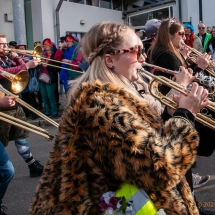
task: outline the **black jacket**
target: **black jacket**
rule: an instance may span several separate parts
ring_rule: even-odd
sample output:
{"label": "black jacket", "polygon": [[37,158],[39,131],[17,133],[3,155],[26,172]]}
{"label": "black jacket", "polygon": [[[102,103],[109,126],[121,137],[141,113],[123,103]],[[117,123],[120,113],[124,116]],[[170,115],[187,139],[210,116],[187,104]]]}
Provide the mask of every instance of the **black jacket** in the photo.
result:
{"label": "black jacket", "polygon": [[[215,142],[213,138],[211,138],[215,135],[215,131],[211,129],[196,121],[195,123],[195,127],[197,130],[200,136],[200,141],[198,149],[198,155],[201,156],[210,156],[213,152],[215,149]],[[180,66],[181,66],[181,62],[179,60],[176,55],[175,55],[171,52],[167,51],[163,51],[152,56],[153,62],[155,65],[172,70],[178,71]],[[170,88],[166,86],[162,85],[159,89],[162,94],[166,95],[170,90]],[[154,74],[157,75],[164,76],[168,78],[172,78],[174,76],[160,71],[155,71]],[[166,110],[163,115],[163,119],[166,120],[170,118],[172,116],[169,116]],[[209,110],[208,110],[214,119],[215,117],[215,113],[214,113]]]}

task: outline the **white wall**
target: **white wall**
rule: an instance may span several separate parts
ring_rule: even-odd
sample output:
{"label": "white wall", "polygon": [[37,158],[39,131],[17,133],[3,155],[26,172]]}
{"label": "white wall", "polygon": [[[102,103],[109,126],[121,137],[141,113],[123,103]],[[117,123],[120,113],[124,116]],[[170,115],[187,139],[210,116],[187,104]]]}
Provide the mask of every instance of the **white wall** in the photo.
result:
{"label": "white wall", "polygon": [[203,7],[202,5],[203,9],[203,22],[204,22],[206,26],[211,26],[209,27],[215,26],[215,0],[204,0],[202,1]]}
{"label": "white wall", "polygon": [[[100,8],[93,6],[83,5],[75,3],[68,2],[64,2],[60,11],[60,30],[62,35],[64,35],[66,31],[82,32],[86,32],[95,24],[102,21],[113,21],[123,23],[122,16],[122,12],[120,11],[112,10],[110,9]],[[82,25],[80,23],[81,18],[82,19],[86,20],[86,24]]]}
{"label": "white wall", "polygon": [[[114,21],[123,23],[122,16],[122,12],[108,9],[91,6],[68,2],[63,1],[59,14],[60,18],[60,36],[65,36],[66,31],[81,32],[86,32],[96,23],[103,21]],[[56,42],[56,23],[55,10],[59,1],[60,0],[32,0],[32,9],[33,29],[34,41],[38,40],[41,41],[49,36],[52,40]],[[82,25],[80,23],[81,18],[82,19],[86,20],[86,24]]]}
{"label": "white wall", "polygon": [[0,0],[0,15],[1,13],[0,20],[0,33],[6,34],[7,38],[7,40],[8,42],[14,40],[14,31],[13,22],[5,22],[4,18],[4,14],[8,14],[12,15],[13,13],[12,4],[12,0]]}

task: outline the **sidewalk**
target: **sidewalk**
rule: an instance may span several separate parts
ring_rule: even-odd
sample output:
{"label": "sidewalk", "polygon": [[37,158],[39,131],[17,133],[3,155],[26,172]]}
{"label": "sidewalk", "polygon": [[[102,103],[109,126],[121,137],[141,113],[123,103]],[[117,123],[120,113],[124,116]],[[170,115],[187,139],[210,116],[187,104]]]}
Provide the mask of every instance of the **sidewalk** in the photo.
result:
{"label": "sidewalk", "polygon": [[[59,111],[59,118],[56,118],[52,120],[56,121],[58,124],[60,120],[63,112],[66,105],[66,94],[64,93],[62,94],[60,94],[59,97],[59,104],[60,102]],[[41,118],[38,115],[38,118],[34,120],[30,119],[32,118],[27,118],[27,122],[37,126],[51,126],[51,124],[45,120]],[[40,112],[44,113],[45,110],[44,109]]]}

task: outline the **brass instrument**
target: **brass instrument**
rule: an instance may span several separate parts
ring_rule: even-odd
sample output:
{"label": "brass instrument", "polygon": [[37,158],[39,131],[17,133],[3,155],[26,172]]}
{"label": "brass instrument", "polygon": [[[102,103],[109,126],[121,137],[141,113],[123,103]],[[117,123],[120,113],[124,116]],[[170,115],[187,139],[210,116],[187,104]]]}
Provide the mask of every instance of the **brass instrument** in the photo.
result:
{"label": "brass instrument", "polygon": [[[195,49],[187,45],[183,42],[182,41],[182,45],[183,45],[191,51],[191,52],[188,57],[193,63],[197,64],[196,59],[197,56],[201,56],[202,54],[202,53]],[[204,70],[206,71],[210,74],[215,77],[215,71],[213,71],[213,69],[208,67]],[[215,62],[211,61],[210,65],[214,67],[215,67]]]}
{"label": "brass instrument", "polygon": [[58,128],[59,126],[59,124],[42,113],[34,108],[30,105],[26,103],[15,95],[8,91],[0,85],[0,91],[6,94],[7,95],[13,96],[14,97],[16,102],[17,102],[28,109],[36,114],[47,121],[51,124]]}
{"label": "brass instrument", "polygon": [[[212,76],[207,76],[202,72],[201,71],[198,75],[198,76],[194,81],[198,82],[199,83],[208,88],[210,88],[211,92],[209,93],[212,95],[214,95],[215,89],[215,78],[211,77]],[[173,75],[178,74],[180,74],[180,71],[175,71],[171,70],[158,66],[144,62],[142,65],[145,66],[150,67],[163,72],[166,73]]]}
{"label": "brass instrument", "polygon": [[[152,78],[150,82],[149,83],[149,90],[152,96],[153,96],[159,100],[160,102],[176,111],[178,104],[168,97],[161,94],[158,89],[158,83],[163,84],[185,95],[189,95],[189,91],[184,89],[184,87],[177,83],[165,77],[161,76],[156,76],[148,71],[147,72],[143,67],[139,68],[140,74],[141,77],[146,75],[151,77]],[[208,109],[214,112],[215,112],[215,105],[213,102],[209,101],[207,108],[203,108],[201,111],[201,113],[197,113],[196,116],[196,120],[206,126],[214,130],[215,130],[215,119],[213,119],[211,115],[207,115],[208,113]]]}
{"label": "brass instrument", "polygon": [[[13,52],[15,52],[19,54],[23,54],[27,56],[33,56],[33,58],[38,59],[46,60],[54,62],[68,65],[73,66],[79,67],[77,65],[64,62],[55,60],[53,59],[42,57],[42,50],[41,46],[37,46],[33,49],[35,50],[29,50],[15,49],[9,48],[6,50]],[[69,68],[65,68],[55,65],[50,64],[43,62],[41,62],[42,64],[47,65],[54,67],[71,71],[79,73],[85,73],[82,71],[74,70]]]}
{"label": "brass instrument", "polygon": [[0,112],[0,120],[1,120],[10,124],[12,124],[16,126],[24,129],[39,135],[46,138],[46,139],[51,140],[53,139],[53,136],[46,130],[36,126],[29,123],[16,118],[2,112]]}
{"label": "brass instrument", "polygon": [[11,90],[16,94],[20,93],[21,91],[25,89],[25,88],[28,84],[29,80],[29,75],[28,71],[25,70],[21,71],[17,74],[11,74],[5,71],[1,70],[0,73],[0,75],[12,82]]}

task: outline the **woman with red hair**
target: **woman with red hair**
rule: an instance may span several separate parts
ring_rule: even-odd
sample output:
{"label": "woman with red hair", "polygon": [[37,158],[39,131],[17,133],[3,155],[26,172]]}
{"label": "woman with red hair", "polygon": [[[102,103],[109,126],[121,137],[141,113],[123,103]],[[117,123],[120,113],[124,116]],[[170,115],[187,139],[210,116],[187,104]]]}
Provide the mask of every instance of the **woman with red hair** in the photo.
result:
{"label": "woman with red hair", "polygon": [[49,58],[54,60],[61,61],[62,59],[63,53],[60,49],[56,49],[55,45],[52,43],[51,39],[48,38],[43,41],[43,57],[46,58],[46,64],[43,64],[42,70],[40,72],[39,76],[40,86],[40,90],[45,109],[45,114],[54,118],[59,116],[58,115],[58,108],[55,96],[55,90],[57,86],[58,80],[58,73],[61,69],[52,66],[50,65],[55,65],[60,66],[61,64],[48,60]]}

